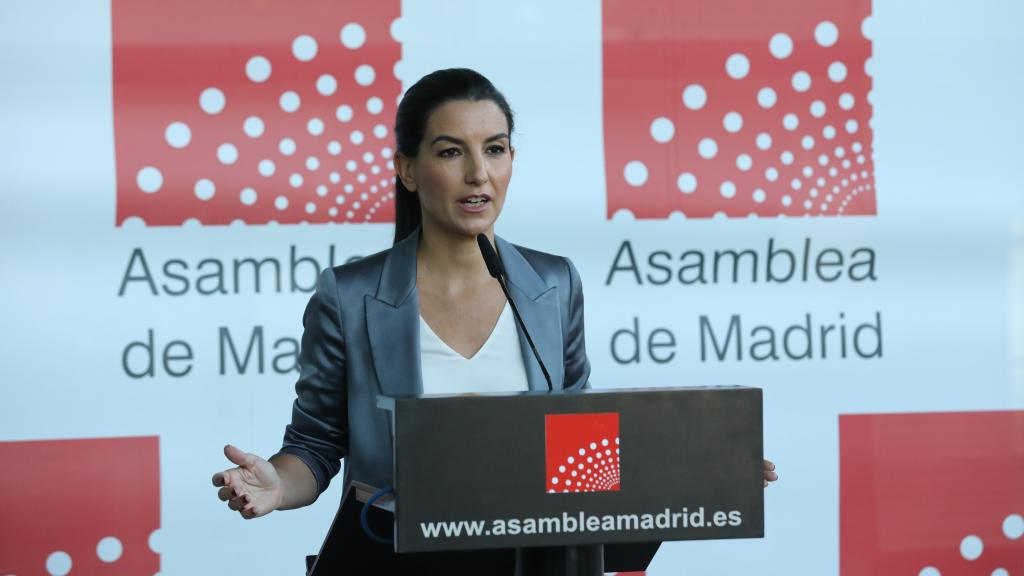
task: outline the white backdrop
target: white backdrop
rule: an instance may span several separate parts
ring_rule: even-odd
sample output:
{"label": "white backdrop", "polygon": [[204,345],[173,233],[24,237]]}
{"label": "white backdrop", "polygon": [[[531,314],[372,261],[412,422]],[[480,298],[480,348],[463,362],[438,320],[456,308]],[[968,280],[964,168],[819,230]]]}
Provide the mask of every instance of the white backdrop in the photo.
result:
{"label": "white backdrop", "polygon": [[[782,479],[767,490],[764,540],[672,543],[661,547],[649,574],[838,573],[839,541],[839,414],[1024,409],[1024,165],[1019,160],[1024,119],[1021,104],[1024,7],[1014,2],[876,2],[873,8],[874,143],[878,214],[858,217],[640,220],[606,217],[603,143],[601,6],[598,2],[438,3],[405,0],[401,7],[402,62],[397,69],[405,86],[438,67],[464,66],[478,69],[503,90],[517,113],[516,168],[498,233],[516,243],[572,257],[584,280],[588,348],[596,387],[741,384],[765,389],[765,454],[777,463]],[[227,441],[267,457],[277,449],[290,414],[295,374],[219,375],[217,329],[223,325],[239,335],[261,324],[269,341],[299,337],[307,294],[290,292],[215,296],[154,297],[138,282],[117,296],[133,248],[141,248],[154,270],[167,259],[274,257],[287,261],[289,245],[322,261],[329,245],[336,246],[338,261],[388,247],[391,224],[116,227],[110,3],[92,0],[75,2],[6,2],[0,5],[0,229],[4,245],[0,253],[0,382],[0,441],[160,436],[160,532],[150,541],[161,557],[161,574],[294,573],[319,543],[337,507],[340,480],[312,507],[245,522],[218,502],[209,476],[228,465],[220,450]],[[622,241],[630,240],[640,262],[657,249],[677,257],[687,250],[764,249],[769,239],[796,251],[807,238],[846,253],[865,245],[876,252],[876,282],[818,282],[637,285],[626,272],[606,281]],[[835,323],[841,311],[851,326],[882,317],[883,357],[768,361],[700,360],[699,315],[724,328],[734,313],[748,326],[764,324],[783,329],[811,314],[815,322]],[[121,367],[122,351],[152,327],[159,347],[174,339],[188,340],[197,358],[185,377],[127,378]],[[659,326],[675,333],[677,354],[667,363],[618,364],[610,353],[611,335],[637,317],[643,336]],[[0,481],[4,493],[18,487],[16,465]],[[0,518],[0,534],[13,538],[17,526]],[[75,492],[74,479],[56,479],[59,490]]]}

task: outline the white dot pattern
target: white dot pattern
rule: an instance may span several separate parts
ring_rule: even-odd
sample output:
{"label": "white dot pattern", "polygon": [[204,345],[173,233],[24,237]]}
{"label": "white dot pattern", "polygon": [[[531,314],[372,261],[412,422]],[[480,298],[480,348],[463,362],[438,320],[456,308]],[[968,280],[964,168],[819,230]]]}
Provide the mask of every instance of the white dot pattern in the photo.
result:
{"label": "white dot pattern", "polygon": [[[608,438],[593,441],[578,449],[576,453],[583,461],[577,462],[576,456],[570,456],[557,468],[558,474],[550,478],[549,492],[557,493],[607,491],[617,489],[621,482],[620,472],[619,447],[611,449]],[[619,438],[615,436],[614,441],[616,447],[619,443]]]}
{"label": "white dot pattern", "polygon": [[[860,66],[870,54],[870,43],[850,43],[857,32],[845,21],[823,17],[808,27],[805,23],[764,35],[759,46],[738,42],[720,49],[720,59],[708,63],[704,75],[680,75],[672,105],[644,109],[648,115],[642,126],[633,125],[632,130],[643,130],[642,145],[628,147],[634,152],[611,177],[624,185],[621,198],[610,189],[609,215],[624,209],[629,213],[653,217],[643,202],[658,202],[662,218],[679,211],[690,217],[769,215],[831,215],[874,213],[873,164],[871,160],[870,105],[864,101],[872,83]],[[627,192],[628,188],[655,191],[672,186],[675,200]],[[827,201],[809,202],[823,190],[831,191]],[[657,153],[655,146],[672,147],[673,154]],[[845,154],[856,140],[859,150],[856,155]]]}
{"label": "white dot pattern", "polygon": [[[121,224],[182,225],[185,220],[199,224],[236,224],[353,221],[393,221],[394,179],[390,160],[381,150],[392,142],[390,130],[402,84],[390,74],[402,51],[392,34],[399,29],[397,4],[391,17],[380,18],[381,7],[355,6],[345,9],[343,18],[325,33],[295,22],[282,22],[284,36],[270,43],[238,44],[241,50],[215,55],[225,78],[238,77],[242,82],[201,80],[185,73],[179,83],[182,97],[173,97],[174,89],[153,111],[160,124],[142,122],[150,143],[132,142],[139,159],[119,169],[118,194],[142,198],[121,219]],[[327,212],[345,186],[366,197],[357,209]],[[185,216],[154,203],[161,198],[189,203],[194,211]],[[359,159],[361,168],[354,173],[343,170],[348,160]]]}

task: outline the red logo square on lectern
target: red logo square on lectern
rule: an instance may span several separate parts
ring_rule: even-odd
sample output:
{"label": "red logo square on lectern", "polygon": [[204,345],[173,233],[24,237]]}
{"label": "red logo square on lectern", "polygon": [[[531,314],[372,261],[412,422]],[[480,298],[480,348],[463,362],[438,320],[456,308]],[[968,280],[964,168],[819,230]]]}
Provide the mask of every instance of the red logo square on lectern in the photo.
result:
{"label": "red logo square on lectern", "polygon": [[548,493],[615,491],[620,490],[620,458],[619,413],[584,413],[580,414],[550,414],[545,416],[546,462],[546,484]]}
{"label": "red logo square on lectern", "polygon": [[402,87],[394,71],[402,50],[395,36],[400,9],[399,0],[315,2],[112,0],[114,126],[117,182],[117,226],[129,222],[172,227],[184,224],[370,222],[393,222],[392,124]]}
{"label": "red logo square on lectern", "polygon": [[4,462],[5,471],[0,480],[0,574],[86,574],[151,575],[160,571],[160,558],[151,547],[151,535],[160,527],[159,439],[147,437],[0,442],[0,461]]}
{"label": "red logo square on lectern", "polygon": [[870,0],[784,0],[767,3],[759,0],[653,0],[639,5],[631,0],[605,0],[603,4],[603,63],[604,119],[608,218],[621,212],[640,219],[665,218],[677,212],[688,218],[823,215],[872,215],[876,213],[872,134]]}
{"label": "red logo square on lectern", "polygon": [[1024,566],[1024,411],[850,415],[840,416],[840,571],[843,576],[906,574],[925,576],[1018,574]]}

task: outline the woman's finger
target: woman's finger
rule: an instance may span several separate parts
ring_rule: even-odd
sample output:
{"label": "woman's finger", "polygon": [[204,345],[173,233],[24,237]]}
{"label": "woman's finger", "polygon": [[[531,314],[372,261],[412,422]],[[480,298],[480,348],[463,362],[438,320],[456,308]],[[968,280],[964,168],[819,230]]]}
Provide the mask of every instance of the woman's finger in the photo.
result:
{"label": "woman's finger", "polygon": [[243,509],[246,505],[245,496],[238,496],[228,501],[228,505],[231,510],[239,511]]}
{"label": "woman's finger", "polygon": [[238,496],[234,488],[230,487],[223,487],[218,490],[218,498],[222,501],[227,501]]}
{"label": "woman's finger", "polygon": [[212,482],[214,486],[224,486],[224,476],[222,472],[219,472],[214,474],[212,478]]}
{"label": "woman's finger", "polygon": [[768,460],[764,460],[764,469],[767,470],[775,470],[775,467],[774,463]]}
{"label": "woman's finger", "polygon": [[256,464],[257,458],[255,455],[247,453],[236,447],[229,444],[224,447],[224,454],[231,462],[241,467],[250,468]]}

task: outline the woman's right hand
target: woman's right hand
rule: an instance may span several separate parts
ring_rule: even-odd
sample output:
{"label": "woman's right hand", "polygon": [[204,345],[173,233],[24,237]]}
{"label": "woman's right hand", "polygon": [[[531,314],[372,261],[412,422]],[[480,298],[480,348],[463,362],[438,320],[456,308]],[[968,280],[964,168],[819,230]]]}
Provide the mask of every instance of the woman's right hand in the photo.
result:
{"label": "woman's right hand", "polygon": [[283,481],[272,464],[256,455],[247,453],[232,445],[226,445],[224,449],[225,456],[238,467],[214,474],[212,481],[214,486],[220,487],[217,494],[220,500],[228,502],[228,507],[240,513],[243,518],[248,519],[266,515],[275,510],[282,504],[284,496]]}

